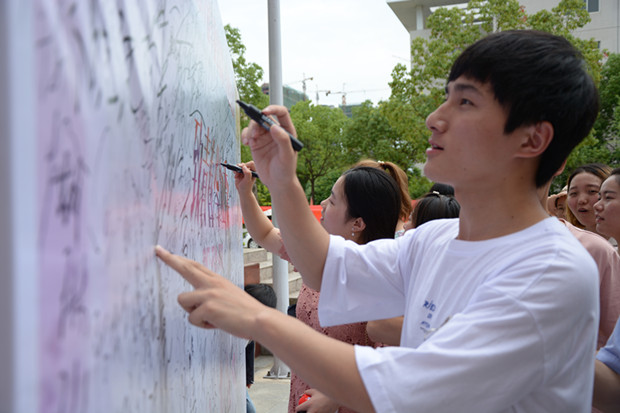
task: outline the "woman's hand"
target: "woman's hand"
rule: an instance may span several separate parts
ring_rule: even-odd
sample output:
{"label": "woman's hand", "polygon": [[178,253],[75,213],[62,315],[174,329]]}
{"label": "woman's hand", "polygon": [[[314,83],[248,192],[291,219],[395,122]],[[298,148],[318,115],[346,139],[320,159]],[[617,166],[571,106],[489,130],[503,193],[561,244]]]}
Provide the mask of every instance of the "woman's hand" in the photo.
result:
{"label": "woman's hand", "polygon": [[331,399],[315,389],[309,389],[304,393],[310,396],[310,397],[307,401],[296,407],[296,412],[319,413],[334,413],[338,411],[339,405]]}
{"label": "woman's hand", "polygon": [[252,176],[251,172],[256,170],[255,166],[253,161],[250,161],[246,163],[238,163],[237,165],[242,168],[242,172],[235,172],[234,176],[236,189],[240,194],[244,194],[248,195],[251,194],[252,190],[255,180]]}

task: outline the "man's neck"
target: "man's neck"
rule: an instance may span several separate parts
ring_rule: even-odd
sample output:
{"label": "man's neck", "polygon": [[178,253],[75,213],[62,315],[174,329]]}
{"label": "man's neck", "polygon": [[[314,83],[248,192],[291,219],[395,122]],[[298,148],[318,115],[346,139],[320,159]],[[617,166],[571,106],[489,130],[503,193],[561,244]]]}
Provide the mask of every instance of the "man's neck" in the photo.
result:
{"label": "man's neck", "polygon": [[549,216],[541,204],[535,188],[521,190],[506,191],[502,194],[479,193],[478,191],[456,193],[457,199],[461,205],[459,231],[458,239],[476,241],[495,238],[517,232],[527,228],[541,221]]}

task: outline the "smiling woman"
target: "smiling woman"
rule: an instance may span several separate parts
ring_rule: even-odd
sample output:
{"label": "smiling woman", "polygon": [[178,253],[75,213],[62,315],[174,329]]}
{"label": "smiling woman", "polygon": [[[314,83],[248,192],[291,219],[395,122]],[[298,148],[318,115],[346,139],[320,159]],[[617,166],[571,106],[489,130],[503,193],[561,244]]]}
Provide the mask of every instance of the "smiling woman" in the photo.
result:
{"label": "smiling woman", "polygon": [[592,163],[577,167],[569,177],[567,184],[568,190],[566,216],[568,221],[572,224],[580,228],[593,232],[598,233],[596,226],[594,207],[594,203],[598,201],[598,195],[601,184],[608,177],[611,172],[611,168],[603,164],[597,163]]}

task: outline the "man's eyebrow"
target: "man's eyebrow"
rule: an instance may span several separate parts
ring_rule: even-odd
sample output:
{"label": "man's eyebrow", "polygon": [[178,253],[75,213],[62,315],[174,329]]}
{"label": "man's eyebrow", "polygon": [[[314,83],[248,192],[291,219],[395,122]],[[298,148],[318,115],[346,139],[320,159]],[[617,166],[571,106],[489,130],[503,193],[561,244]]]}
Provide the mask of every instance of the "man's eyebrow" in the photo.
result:
{"label": "man's eyebrow", "polygon": [[[477,87],[471,84],[465,83],[455,83],[457,84],[452,84],[452,87],[455,92],[462,92],[467,91],[475,93],[479,95],[483,94],[482,93]],[[445,88],[445,94],[449,96],[449,86],[448,84]]]}

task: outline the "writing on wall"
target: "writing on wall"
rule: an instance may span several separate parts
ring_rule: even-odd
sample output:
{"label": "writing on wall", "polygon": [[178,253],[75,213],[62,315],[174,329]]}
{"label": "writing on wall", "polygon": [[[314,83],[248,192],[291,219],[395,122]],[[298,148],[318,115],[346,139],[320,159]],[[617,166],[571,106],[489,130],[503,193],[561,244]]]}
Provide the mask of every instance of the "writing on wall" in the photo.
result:
{"label": "writing on wall", "polygon": [[190,327],[175,297],[190,286],[156,261],[152,248],[157,244],[201,262],[240,285],[242,281],[240,214],[231,174],[218,165],[222,161],[235,162],[239,157],[235,118],[235,88],[231,62],[216,0],[149,0],[138,2],[35,0],[36,93],[37,154],[40,335],[40,412],[173,412],[242,411],[245,407],[244,342],[227,334]]}

